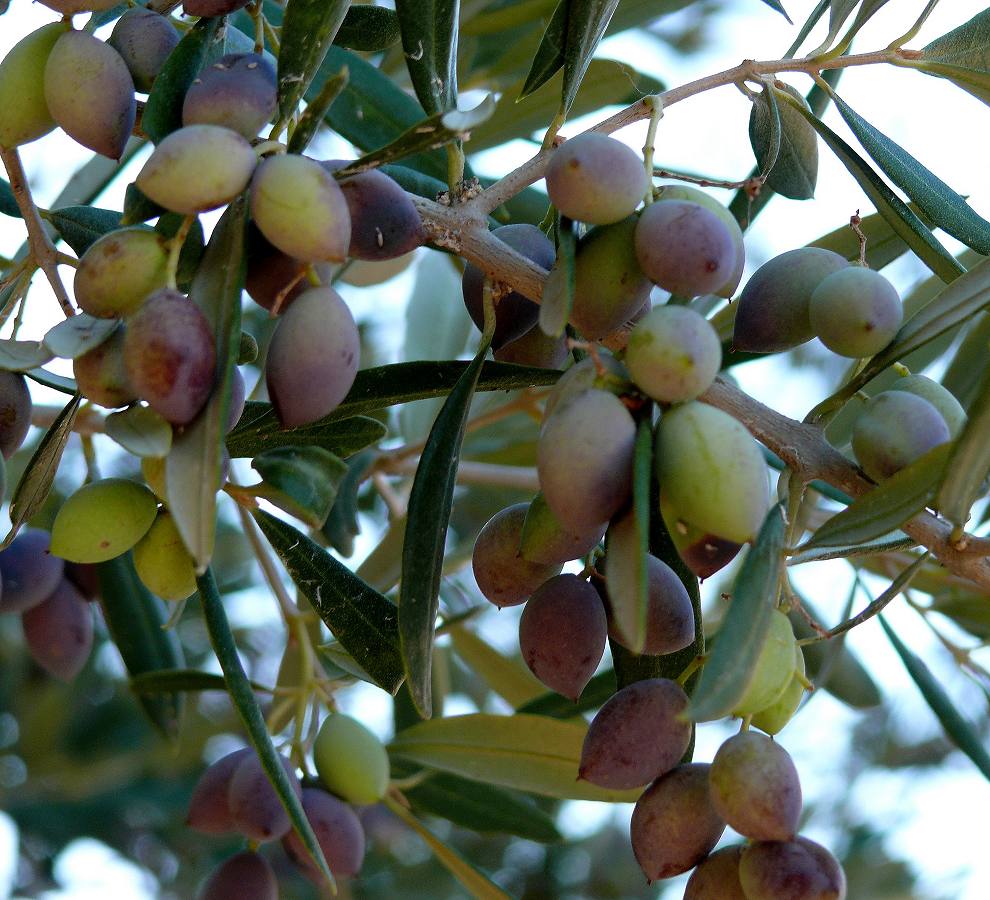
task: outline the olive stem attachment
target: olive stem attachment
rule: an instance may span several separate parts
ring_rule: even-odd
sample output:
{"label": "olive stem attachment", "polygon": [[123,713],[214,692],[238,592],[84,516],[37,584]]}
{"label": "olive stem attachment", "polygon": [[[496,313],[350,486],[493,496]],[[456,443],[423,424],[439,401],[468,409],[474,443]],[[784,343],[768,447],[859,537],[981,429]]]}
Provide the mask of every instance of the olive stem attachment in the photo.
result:
{"label": "olive stem attachment", "polygon": [[178,229],[170,241],[165,274],[167,287],[175,290],[177,286],[177,273],[181,251],[193,225],[197,220],[197,214],[190,214],[184,217]]}
{"label": "olive stem attachment", "polygon": [[76,312],[69,298],[57,270],[58,260],[58,253],[46,230],[40,214],[31,194],[28,182],[17,149],[0,147],[0,155],[7,173],[12,193],[26,225],[30,250],[36,264],[45,274],[66,318],[74,316]]}

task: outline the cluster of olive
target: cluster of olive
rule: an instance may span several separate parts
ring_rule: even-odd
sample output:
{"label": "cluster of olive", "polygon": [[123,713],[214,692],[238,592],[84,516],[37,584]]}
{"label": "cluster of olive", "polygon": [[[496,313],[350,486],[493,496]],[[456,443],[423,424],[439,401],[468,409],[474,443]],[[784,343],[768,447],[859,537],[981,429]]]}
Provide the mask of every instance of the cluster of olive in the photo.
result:
{"label": "cluster of olive", "polygon": [[[321,725],[312,750],[318,779],[307,779],[305,786],[300,782],[294,766],[282,756],[282,764],[335,878],[349,878],[359,874],[365,854],[365,833],[355,807],[379,802],[388,790],[390,769],[387,754],[376,736],[355,719],[340,713],[332,713]],[[318,869],[296,831],[253,749],[243,748],[218,759],[201,774],[190,799],[187,826],[210,835],[238,833],[254,845],[280,840],[288,857],[305,876],[319,885],[323,881]],[[212,874],[199,893],[200,900],[220,900],[234,894],[274,900],[279,896],[275,874],[266,858],[252,848],[228,859]]]}

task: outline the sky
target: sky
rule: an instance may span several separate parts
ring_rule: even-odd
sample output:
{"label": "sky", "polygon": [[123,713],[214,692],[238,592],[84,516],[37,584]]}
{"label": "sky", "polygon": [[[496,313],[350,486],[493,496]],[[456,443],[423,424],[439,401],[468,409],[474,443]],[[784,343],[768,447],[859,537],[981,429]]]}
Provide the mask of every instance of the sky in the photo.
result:
{"label": "sky", "polygon": [[[984,815],[990,787],[962,755],[954,754],[943,769],[919,779],[912,771],[871,775],[857,781],[853,796],[857,815],[889,834],[890,850],[916,864],[933,896],[947,892],[960,900],[990,897],[990,856],[986,853]],[[943,80],[891,67],[853,69],[844,74],[840,94],[855,110],[911,152],[968,199],[976,210],[990,219],[990,171],[986,163],[986,136],[990,131],[990,109]],[[605,41],[598,55],[623,60],[674,85],[733,66],[743,58],[769,59],[781,56],[797,31],[759,0],[730,0],[709,27],[718,30],[688,62],[661,43],[623,35]],[[657,134],[657,163],[728,180],[746,177],[753,162],[746,137],[750,103],[736,88],[725,87],[667,109]],[[862,192],[840,163],[823,148],[816,199],[804,203],[775,198],[747,235],[748,273],[773,255],[804,244],[842,224],[857,210],[872,211]],[[781,740],[796,760],[808,800],[822,802],[847,788],[833,762],[840,757],[855,715],[823,695],[815,698],[796,729],[785,731]],[[154,896],[137,869],[102,846],[82,840],[62,854],[57,873],[63,889],[45,896],[51,900],[80,900],[105,894],[135,899]],[[921,738],[937,735],[938,727],[874,622],[851,633],[849,643],[879,676],[885,693],[897,712],[896,726],[905,734]],[[819,373],[805,374],[772,360],[736,370],[742,388],[785,413],[799,418],[831,389]],[[24,149],[23,158],[40,203],[52,202],[64,180],[89,155],[63,136],[55,133]],[[889,619],[962,703],[980,702],[920,620],[894,603]],[[850,569],[843,563],[819,563],[795,571],[795,582],[836,618],[852,583]],[[375,293],[353,289],[344,292],[357,317],[387,329],[401,317],[414,277],[409,273],[395,281],[384,304]],[[924,6],[923,0],[892,0],[861,33],[856,48],[862,51],[883,47],[909,24]],[[28,0],[12,0],[10,11],[0,19],[0,55],[28,32],[57,16]],[[983,10],[984,4],[975,0],[941,2],[912,46],[919,47]],[[475,168],[483,174],[499,175],[532,153],[531,146],[522,141],[479,156]],[[561,827],[575,837],[607,815],[628,816],[628,810],[575,803]],[[22,337],[39,337],[60,318],[54,302],[45,303],[42,285]],[[8,896],[15,837],[9,821],[0,814],[0,898]],[[371,689],[347,698],[385,732],[388,719],[387,699]],[[918,261],[906,257],[884,271],[902,292],[928,273]],[[0,217],[0,252],[11,256],[24,237],[16,220]],[[726,733],[718,728],[701,728],[698,759],[709,759]],[[640,123],[615,135],[637,149],[642,146],[646,126]],[[811,0],[784,0],[797,22],[815,5]],[[510,650],[514,637],[508,616],[492,632]],[[124,180],[99,202],[119,208]],[[786,76],[786,80],[804,93],[811,83],[805,76]],[[847,132],[832,109],[824,120],[842,135]],[[837,838],[826,826],[810,835],[827,843]],[[564,126],[565,136],[593,123],[584,119]],[[386,337],[397,348],[400,330],[393,327]],[[951,238],[942,237],[949,249],[960,249]],[[666,20],[674,24],[690,12]],[[815,47],[816,31],[805,47]]]}

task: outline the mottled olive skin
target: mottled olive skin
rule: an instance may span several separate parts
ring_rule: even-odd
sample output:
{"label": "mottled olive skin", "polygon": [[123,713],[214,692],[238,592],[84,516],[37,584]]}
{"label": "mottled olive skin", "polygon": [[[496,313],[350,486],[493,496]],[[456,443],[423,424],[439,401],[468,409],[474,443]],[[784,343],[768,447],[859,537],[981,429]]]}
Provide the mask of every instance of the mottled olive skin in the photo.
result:
{"label": "mottled olive skin", "polygon": [[[237,831],[253,841],[262,842],[280,839],[291,829],[291,821],[267,775],[258,756],[252,752],[235,767],[229,781],[227,795],[232,820]],[[302,789],[291,762],[283,756],[280,760],[296,795],[301,796]]]}
{"label": "mottled olive skin", "polygon": [[278,900],[279,894],[277,878],[269,862],[257,853],[249,850],[245,850],[229,858],[214,870],[197,895],[197,900]]}
{"label": "mottled olive skin", "polygon": [[310,262],[342,262],[347,255],[351,233],[350,215],[343,193],[330,173],[318,163],[308,158],[292,154],[280,154],[266,159],[259,165],[252,180],[250,196],[252,217],[258,228],[274,246],[293,257]]}
{"label": "mottled olive skin", "polygon": [[[694,610],[685,586],[675,572],[664,562],[651,554],[646,556],[647,576],[647,603],[645,639],[639,652],[649,655],[673,653],[690,645],[695,639]],[[631,641],[618,625],[614,613],[620,591],[632,592],[633,588],[629,569],[614,558],[615,542],[610,538],[609,552],[605,562],[606,585],[609,602],[609,637],[628,649],[633,649]]]}
{"label": "mottled olive skin", "polygon": [[638,220],[636,216],[630,216],[614,224],[593,228],[579,241],[575,256],[575,286],[570,321],[584,337],[590,340],[598,340],[619,328],[632,318],[649,300],[652,284],[643,272],[636,257],[633,239]]}
{"label": "mottled olive skin", "polygon": [[710,387],[721,366],[721,344],[713,326],[696,311],[684,306],[661,306],[652,309],[634,327],[629,336],[624,362],[634,382],[646,394],[663,403],[672,403],[693,400]]}
{"label": "mottled olive skin", "polygon": [[130,136],[136,115],[134,84],[126,65],[116,50],[86,32],[70,31],[60,37],[49,54],[44,73],[44,94],[49,111],[59,126],[72,138],[85,147],[112,159],[119,159]]}
{"label": "mottled olive skin", "polygon": [[967,421],[966,412],[954,395],[941,384],[926,376],[913,374],[898,378],[887,390],[902,391],[913,394],[926,400],[934,406],[946,421],[951,439],[958,437]]}
{"label": "mottled olive skin", "polygon": [[877,272],[858,266],[850,266],[826,277],[813,292],[809,306],[811,326],[824,345],[839,355],[851,358],[861,358],[875,355],[893,339],[903,321],[903,307],[897,291],[889,281]]}
{"label": "mottled olive skin", "polygon": [[562,574],[548,580],[534,592],[527,602],[520,620],[519,635],[522,657],[531,671],[544,685],[566,697],[576,701],[594,673],[603,656],[607,638],[607,622],[601,599],[593,586],[572,574]]}
{"label": "mottled olive skin", "polygon": [[151,527],[133,549],[133,560],[136,573],[142,582],[151,592],[165,600],[174,601],[183,600],[197,591],[194,563],[183,543],[173,517],[163,509],[159,513]]}
{"label": "mottled olive skin", "polygon": [[380,801],[388,789],[390,777],[390,762],[384,746],[377,736],[358,720],[342,713],[333,712],[323,721],[313,745],[313,758],[319,778],[327,788],[349,802],[366,805]]}
{"label": "mottled olive skin", "polygon": [[703,580],[715,574],[731,562],[741,549],[742,545],[717,536],[703,530],[684,520],[678,511],[661,494],[659,506],[664,523],[680,558],[694,575]]}
{"label": "mottled olive skin", "polygon": [[566,332],[556,337],[544,333],[538,325],[531,328],[521,337],[501,346],[494,354],[495,361],[540,368],[563,369],[570,357],[570,351],[568,347]]}
{"label": "mottled olive skin", "polygon": [[0,370],[0,451],[5,459],[10,459],[23,443],[30,429],[32,406],[30,393],[25,376],[21,374]]}
{"label": "mottled olive skin", "polygon": [[131,383],[138,394],[153,409],[174,425],[185,425],[192,421],[202,408],[211,393],[215,378],[216,359],[215,342],[208,322],[198,307],[182,295],[172,289],[163,289],[150,296],[139,311],[129,320],[123,347],[125,367]]}
{"label": "mottled olive skin", "polygon": [[737,256],[732,234],[716,214],[696,203],[676,200],[652,204],[641,213],[634,235],[635,252],[643,272],[657,285],[673,294],[689,297],[716,292],[725,284],[736,268]]}
{"label": "mottled olive skin", "polygon": [[709,764],[683,764],[664,774],[646,790],[636,803],[631,819],[630,832],[632,846],[636,859],[649,882],[670,878],[688,871],[704,859],[717,843],[727,825],[713,806],[709,789]]}
{"label": "mottled olive skin", "polygon": [[172,132],[160,142],[137,176],[136,184],[152,201],[169,210],[187,215],[217,208],[226,204],[243,191],[255,170],[257,159],[251,146],[243,136],[230,129],[214,125],[189,125]]}
{"label": "mottled olive skin", "polygon": [[[500,297],[496,304],[496,325],[492,345],[493,350],[497,350],[505,344],[520,337],[536,324],[539,313],[538,306],[518,292],[513,291]],[[514,250],[545,269],[551,269],[555,259],[554,245],[538,227],[524,223],[503,226],[495,229],[491,233]],[[462,281],[462,293],[465,306],[472,320],[481,331],[484,326],[483,294],[485,274],[471,262],[465,266]]]}
{"label": "mottled olive skin", "polygon": [[752,844],[744,849],[739,864],[739,877],[747,900],[845,900],[847,889],[844,872],[835,857],[824,847],[802,836],[792,841],[763,841]]}
{"label": "mottled olive skin", "polygon": [[796,833],[802,808],[802,795],[799,777],[790,755],[777,743],[765,735],[751,730],[734,735],[723,743],[712,761],[710,773],[711,799],[718,813],[734,830],[753,840],[791,840]]}
{"label": "mottled olive skin", "polygon": [[185,824],[196,831],[209,834],[221,834],[233,832],[235,828],[228,801],[228,790],[233,773],[240,764],[255,752],[249,748],[242,748],[223,757],[213,763],[203,771],[194,787]]}
{"label": "mottled olive skin", "polygon": [[811,295],[827,276],[849,267],[847,259],[832,251],[820,248],[804,247],[782,253],[762,265],[750,278],[739,297],[734,326],[733,347],[741,351],[767,353],[784,351],[811,340],[815,335],[810,316]]}
{"label": "mottled olive skin", "polygon": [[476,540],[472,557],[473,572],[479,588],[485,598],[498,607],[520,605],[543,583],[560,572],[563,561],[553,561],[545,562],[528,560],[521,555],[523,526],[528,514],[528,504],[520,503],[508,507],[495,514],[483,527]]}
{"label": "mottled olive skin", "polygon": [[[359,818],[350,806],[327,792],[314,788],[303,788],[302,805],[332,874],[339,879],[356,876],[361,869],[365,852],[365,834]],[[290,832],[283,838],[282,845],[290,859],[309,879],[319,884],[323,884],[323,878],[295,830]]]}
{"label": "mottled olive skin", "polygon": [[895,390],[882,392],[869,400],[854,423],[852,433],[852,446],[855,457],[865,472],[874,480],[881,481],[905,467],[933,448],[950,440],[949,428],[939,411],[929,402],[916,394]]}
{"label": "mottled olive skin", "polygon": [[684,900],[746,900],[739,877],[739,864],[744,847],[736,845],[723,848],[713,853],[700,862],[685,886]]}
{"label": "mottled olive skin", "polygon": [[0,107],[3,111],[0,121],[0,146],[11,148],[37,139],[55,128],[56,123],[48,109],[44,94],[44,72],[51,49],[70,26],[65,21],[45,25],[22,38],[0,62]]}
{"label": "mottled olive skin", "polygon": [[608,522],[604,522],[573,532],[565,528],[549,508],[543,495],[538,493],[527,509],[519,543],[519,551],[523,560],[548,565],[559,565],[586,555],[601,542]]}
{"label": "mottled olive skin", "polygon": [[626,145],[608,136],[596,133],[586,133],[567,141],[555,151],[546,169],[546,185],[551,201],[562,214],[570,218],[593,224],[608,224],[619,221],[632,213],[643,199],[649,185],[643,163],[638,154]]}
{"label": "mottled olive skin", "polygon": [[772,610],[766,638],[762,647],[745,692],[733,711],[734,715],[741,717],[757,713],[777,702],[790,684],[794,674],[796,641],[790,621],[786,615],[778,610]]}
{"label": "mottled olive skin", "polygon": [[593,527],[608,519],[622,507],[630,491],[636,426],[628,410],[614,394],[592,389],[578,395],[562,407],[558,406],[544,424],[537,444],[537,471],[544,498],[556,517],[569,529],[581,529]]}
{"label": "mottled olive skin", "polygon": [[140,483],[121,478],[106,478],[84,485],[67,498],[56,515],[52,528],[50,549],[52,553],[68,561],[82,563],[95,563],[107,561],[131,549],[150,528],[157,511],[157,502],[153,493]]}
{"label": "mottled olive skin", "polygon": [[[351,218],[351,234],[348,256],[365,261],[382,261],[399,258],[425,243],[426,235],[421,218],[411,198],[396,181],[381,171],[373,169],[341,179],[338,183],[346,199]],[[330,172],[347,165],[344,160],[331,160],[322,163]]]}
{"label": "mottled olive skin", "polygon": [[713,293],[724,298],[731,298],[740,283],[745,267],[745,249],[743,232],[735,218],[728,208],[703,190],[689,185],[676,184],[663,186],[656,192],[655,201],[680,200],[696,203],[715,214],[730,232],[736,252],[736,264],[725,284]]}
{"label": "mottled olive skin", "polygon": [[9,546],[0,552],[0,581],[2,588],[0,595],[0,612],[23,612],[40,604],[56,590],[63,577],[64,561],[50,553],[50,534],[40,529],[26,528],[20,531]]}
{"label": "mottled olive skin", "polygon": [[115,24],[107,43],[118,52],[128,68],[137,91],[149,92],[165,61],[180,39],[179,34],[169,18],[147,9],[136,7],[126,11]]}
{"label": "mottled olive skin", "polygon": [[744,426],[726,412],[696,401],[691,401],[669,411],[662,417],[657,436],[656,457],[661,499],[678,518],[683,518],[702,531],[735,543],[744,543],[754,538],[762,523],[769,506],[766,464],[757,445]]}
{"label": "mottled olive skin", "polygon": [[166,240],[158,233],[147,228],[133,227],[111,232],[97,239],[82,256],[74,276],[74,291],[77,302],[82,310],[95,317],[108,318],[133,314],[151,293],[165,286],[168,255]]}
{"label": "mottled olive skin", "polygon": [[263,55],[255,53],[225,55],[200,73],[188,90],[183,101],[182,124],[209,124],[221,126],[234,130],[249,140],[255,138],[264,125],[272,119],[277,107],[276,69]]}
{"label": "mottled olive skin", "polygon": [[288,428],[310,423],[330,413],[345,398],[353,383],[360,359],[360,340],[357,327],[346,304],[331,287],[312,288],[298,296],[281,318],[270,343],[266,365],[266,383],[271,401],[283,427]]}
{"label": "mottled olive skin", "polygon": [[42,602],[21,614],[25,643],[33,660],[52,676],[66,682],[72,681],[81,670],[90,656],[93,640],[93,612],[88,602],[70,581],[62,579],[51,595]]}
{"label": "mottled olive skin", "polygon": [[636,682],[618,691],[601,708],[591,722],[583,744],[578,777],[599,786],[614,789],[628,789],[645,785],[674,768],[687,750],[691,735],[691,724],[680,717],[688,706],[688,697],[680,685],[668,679],[648,679]]}

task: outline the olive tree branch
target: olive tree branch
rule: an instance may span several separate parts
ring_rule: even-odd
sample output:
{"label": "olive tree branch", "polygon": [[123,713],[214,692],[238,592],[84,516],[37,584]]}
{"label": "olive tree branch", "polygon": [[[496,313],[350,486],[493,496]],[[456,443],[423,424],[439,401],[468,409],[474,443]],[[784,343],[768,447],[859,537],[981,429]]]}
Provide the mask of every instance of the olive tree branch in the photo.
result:
{"label": "olive tree branch", "polygon": [[[633,123],[647,119],[653,115],[656,97],[664,108],[709,90],[733,84],[741,84],[748,80],[759,81],[762,76],[791,72],[815,75],[826,69],[836,69],[884,63],[897,64],[914,57],[913,52],[892,48],[866,53],[840,56],[833,59],[817,57],[802,59],[782,59],[767,61],[745,60],[736,66],[640,100],[594,126],[589,131],[609,134]],[[541,178],[554,151],[552,147],[542,149],[532,158],[483,191],[466,205],[473,207],[476,214],[486,215]]]}
{"label": "olive tree branch", "polygon": [[37,207],[33,200],[24,170],[16,148],[0,148],[0,157],[7,172],[11,189],[26,226],[31,254],[36,264],[45,274],[66,317],[72,317],[76,312],[68,296],[57,270],[58,253],[51,239],[46,231]]}

